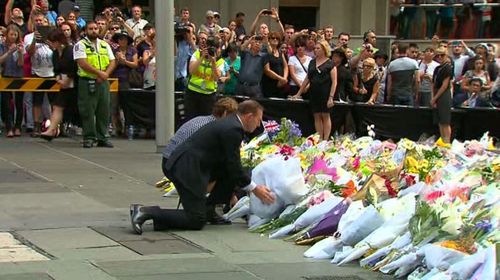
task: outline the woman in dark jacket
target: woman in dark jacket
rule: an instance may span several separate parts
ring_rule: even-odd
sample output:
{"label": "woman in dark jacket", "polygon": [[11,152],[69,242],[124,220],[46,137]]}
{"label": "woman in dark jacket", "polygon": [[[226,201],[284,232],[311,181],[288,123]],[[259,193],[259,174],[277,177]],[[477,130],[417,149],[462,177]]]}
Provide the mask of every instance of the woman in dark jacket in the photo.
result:
{"label": "woman in dark jacket", "polygon": [[334,64],[337,69],[337,85],[334,100],[337,101],[343,102],[347,101],[349,96],[352,94],[353,88],[353,80],[351,72],[347,67],[348,61],[345,51],[341,48],[338,48],[332,51],[332,60]]}
{"label": "woman in dark jacket", "polygon": [[59,83],[61,88],[59,93],[55,93],[50,95],[52,107],[52,112],[50,120],[50,125],[45,132],[41,133],[41,137],[46,140],[50,141],[59,134],[59,125],[62,120],[64,108],[68,102],[75,93],[74,78],[76,77],[77,69],[77,65],[73,58],[73,47],[67,43],[69,42],[61,29],[55,29],[50,32],[48,36],[48,44],[54,51],[52,59],[53,59],[54,71],[57,83]]}

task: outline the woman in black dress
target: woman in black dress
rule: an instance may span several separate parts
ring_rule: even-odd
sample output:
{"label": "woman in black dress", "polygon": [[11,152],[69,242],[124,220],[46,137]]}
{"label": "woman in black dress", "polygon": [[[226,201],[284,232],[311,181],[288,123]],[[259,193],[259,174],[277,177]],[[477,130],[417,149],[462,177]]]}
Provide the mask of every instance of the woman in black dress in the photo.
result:
{"label": "woman in black dress", "polygon": [[302,84],[297,94],[293,98],[300,98],[301,94],[305,91],[306,87],[310,84],[309,93],[310,91],[310,105],[313,113],[316,132],[319,134],[322,140],[328,140],[332,129],[332,125],[330,115],[330,111],[334,104],[333,98],[336,90],[337,80],[337,70],[330,58],[330,47],[327,41],[319,41],[314,48],[315,56],[316,56],[309,65],[307,77]]}
{"label": "woman in black dress", "polygon": [[269,98],[270,97],[285,98],[287,93],[285,90],[288,82],[288,65],[285,56],[285,54],[280,51],[281,39],[281,34],[278,32],[271,32],[269,35],[269,45],[271,51],[269,57],[269,61],[264,67],[264,75],[261,82],[264,96]]}
{"label": "woman in black dress", "polygon": [[59,93],[55,93],[49,96],[52,106],[52,113],[50,119],[50,125],[45,132],[41,134],[41,138],[50,141],[60,133],[58,127],[63,117],[63,111],[71,98],[71,96],[75,94],[74,85],[74,77],[76,77],[77,69],[77,65],[73,58],[73,47],[67,43],[67,39],[61,29],[54,29],[48,35],[48,43],[54,51],[53,58],[54,71],[56,75],[56,81],[60,84],[61,88]]}
{"label": "woman in black dress", "polygon": [[373,105],[377,99],[379,88],[379,82],[378,77],[375,73],[374,69],[376,64],[374,58],[368,58],[363,61],[363,69],[361,73],[358,72],[354,77],[354,81],[353,92],[352,98],[354,102],[360,102],[369,104]]}
{"label": "woman in black dress", "polygon": [[442,141],[445,143],[450,143],[451,139],[451,110],[452,100],[450,86],[453,72],[450,59],[447,55],[447,49],[440,47],[435,52],[435,60],[441,64],[441,65],[436,68],[433,75],[433,81],[431,107],[434,108],[434,122],[439,124],[439,128]]}

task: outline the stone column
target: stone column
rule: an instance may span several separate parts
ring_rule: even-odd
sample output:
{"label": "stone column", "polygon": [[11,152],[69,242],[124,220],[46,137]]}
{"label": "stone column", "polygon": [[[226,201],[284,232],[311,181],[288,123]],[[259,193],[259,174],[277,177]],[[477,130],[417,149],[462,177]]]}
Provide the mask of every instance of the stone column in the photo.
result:
{"label": "stone column", "polygon": [[171,35],[174,34],[174,0],[154,0],[156,36],[156,69],[157,73],[156,90],[156,140],[157,152],[160,152],[167,143],[168,139],[173,136],[175,129],[175,109],[174,86],[174,36]]}

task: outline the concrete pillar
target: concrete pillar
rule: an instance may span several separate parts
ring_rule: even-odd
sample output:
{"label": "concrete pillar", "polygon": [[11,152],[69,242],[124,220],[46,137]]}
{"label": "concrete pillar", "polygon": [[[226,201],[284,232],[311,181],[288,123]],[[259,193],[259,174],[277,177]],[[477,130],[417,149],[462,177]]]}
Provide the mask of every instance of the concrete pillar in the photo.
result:
{"label": "concrete pillar", "polygon": [[174,33],[174,0],[155,0],[154,10],[158,12],[155,13],[156,41],[156,69],[157,73],[156,92],[156,140],[157,152],[160,152],[167,143],[168,139],[173,136],[175,129],[175,109],[174,86],[174,36],[171,35]]}

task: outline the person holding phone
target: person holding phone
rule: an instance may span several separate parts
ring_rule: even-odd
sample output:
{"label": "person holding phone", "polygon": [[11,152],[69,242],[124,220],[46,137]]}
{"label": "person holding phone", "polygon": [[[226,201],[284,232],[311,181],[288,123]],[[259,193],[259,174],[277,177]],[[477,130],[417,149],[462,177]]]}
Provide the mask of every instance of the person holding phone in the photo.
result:
{"label": "person holding phone", "polygon": [[[7,26],[5,42],[0,43],[0,63],[2,71],[2,77],[23,78],[24,50],[22,43],[22,33],[19,27],[15,24],[12,23]],[[23,117],[23,92],[9,93],[11,92],[5,92],[1,94],[1,107],[2,119],[5,125],[7,132],[6,136],[8,137],[21,136],[21,128]],[[11,109],[10,104],[13,97],[15,101],[15,123],[14,120],[14,110]]]}
{"label": "person holding phone", "polygon": [[[38,30],[46,30],[47,26],[45,15],[39,12],[33,12],[31,18],[31,19],[35,26],[35,31],[25,36],[24,43],[25,48],[31,59],[31,77],[49,78],[54,77],[54,68],[52,60],[53,51],[43,38],[41,32]],[[34,128],[31,137],[39,137],[41,132],[41,124],[42,106],[45,93],[39,93],[33,93],[32,99],[33,107],[33,114]]]}
{"label": "person holding phone", "polygon": [[221,76],[224,69],[224,60],[220,56],[220,47],[219,40],[215,37],[208,37],[206,41],[200,40],[199,49],[194,52],[189,63],[189,71],[190,75],[185,93],[185,102],[186,116],[188,120],[200,115],[208,115],[212,110],[213,105],[216,100],[217,82]]}

